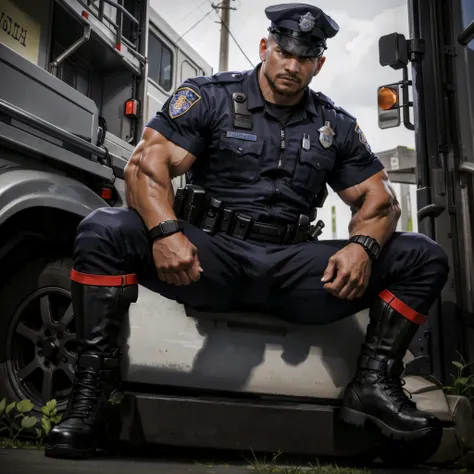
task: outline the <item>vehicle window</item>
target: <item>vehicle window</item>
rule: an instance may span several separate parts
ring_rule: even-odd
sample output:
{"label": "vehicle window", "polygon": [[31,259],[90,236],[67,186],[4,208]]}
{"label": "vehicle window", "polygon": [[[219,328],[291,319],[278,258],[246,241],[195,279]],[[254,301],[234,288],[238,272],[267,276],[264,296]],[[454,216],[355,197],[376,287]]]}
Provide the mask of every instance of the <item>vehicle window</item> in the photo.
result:
{"label": "vehicle window", "polygon": [[[462,13],[463,27],[466,28],[473,20],[474,22],[474,1],[472,0],[462,0]],[[474,40],[467,44],[469,48],[474,50]]]}
{"label": "vehicle window", "polygon": [[182,65],[181,66],[181,82],[183,82],[187,79],[198,76],[198,72],[196,68],[187,61],[183,61]]}
{"label": "vehicle window", "polygon": [[160,86],[166,91],[171,91],[173,80],[173,53],[159,38],[152,33],[149,34],[149,68],[148,77]]}

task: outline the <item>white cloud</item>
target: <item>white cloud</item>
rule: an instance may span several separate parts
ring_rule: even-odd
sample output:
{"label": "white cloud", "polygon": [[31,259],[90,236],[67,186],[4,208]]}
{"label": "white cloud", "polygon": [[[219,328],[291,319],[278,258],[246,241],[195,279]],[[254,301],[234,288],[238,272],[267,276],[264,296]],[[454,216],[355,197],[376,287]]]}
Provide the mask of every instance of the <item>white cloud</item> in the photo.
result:
{"label": "white cloud", "polygon": [[[311,83],[312,89],[321,91],[357,118],[374,151],[382,151],[401,145],[414,147],[414,133],[402,127],[383,131],[378,128],[376,91],[379,86],[403,79],[401,72],[380,66],[378,44],[380,36],[394,32],[404,33],[408,37],[408,14],[405,0],[325,0],[321,0],[316,3],[340,25],[340,31],[336,37],[328,41],[327,61],[320,74]],[[259,62],[258,47],[261,37],[266,36],[269,22],[264,13],[265,7],[278,2],[266,0],[239,0],[230,4],[238,9],[231,12],[230,29],[254,65]],[[210,10],[212,0],[176,0],[170,3],[159,0],[149,0],[162,17],[182,35]],[[220,28],[218,16],[214,12],[183,37],[217,72],[219,63]],[[229,70],[244,70],[252,67],[230,38],[229,57]],[[349,216],[337,196],[331,195],[326,206],[338,205],[338,236],[342,238],[346,236],[347,222]],[[328,236],[330,228],[324,233]],[[191,12],[187,19],[182,19]]]}
{"label": "white cloud", "polygon": [[[408,21],[406,4],[401,0],[360,0],[355,7],[351,0],[321,0],[317,5],[327,12],[340,25],[340,31],[336,37],[328,41],[327,61],[319,76],[314,79],[311,86],[314,90],[320,90],[357,118],[374,150],[383,150],[395,144],[413,146],[413,133],[401,128],[383,131],[378,128],[377,119],[376,90],[380,85],[401,80],[401,72],[380,66],[378,58],[378,40],[381,35],[397,31],[407,35]],[[240,0],[231,4],[238,9],[231,11],[230,29],[254,65],[258,63],[258,46],[260,38],[265,35],[269,22],[263,10],[276,1],[261,0]],[[177,0],[173,2],[164,2],[160,0],[151,0],[151,4],[168,23],[176,28],[179,34],[183,34],[211,9],[211,0]],[[217,71],[219,62],[220,28],[217,16],[214,12],[183,37]],[[234,70],[243,70],[252,67],[230,38],[229,57],[229,69]]]}

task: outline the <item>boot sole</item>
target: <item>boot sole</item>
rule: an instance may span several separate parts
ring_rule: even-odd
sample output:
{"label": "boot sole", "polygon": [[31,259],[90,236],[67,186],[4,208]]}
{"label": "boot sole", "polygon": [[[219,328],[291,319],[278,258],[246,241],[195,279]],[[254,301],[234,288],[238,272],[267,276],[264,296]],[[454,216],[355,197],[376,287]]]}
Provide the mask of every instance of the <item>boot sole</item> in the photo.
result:
{"label": "boot sole", "polygon": [[86,449],[82,449],[72,448],[66,445],[55,445],[51,446],[46,444],[45,447],[45,456],[53,458],[79,459],[85,458],[93,456],[96,450],[95,446],[91,448]]}
{"label": "boot sole", "polygon": [[442,433],[442,428],[439,429],[435,427],[422,429],[411,431],[403,431],[392,428],[382,421],[374,416],[363,413],[347,407],[342,407],[339,415],[340,419],[349,424],[360,427],[365,427],[367,421],[371,422],[381,431],[383,435],[394,440],[413,441],[423,438],[430,434],[441,437]]}

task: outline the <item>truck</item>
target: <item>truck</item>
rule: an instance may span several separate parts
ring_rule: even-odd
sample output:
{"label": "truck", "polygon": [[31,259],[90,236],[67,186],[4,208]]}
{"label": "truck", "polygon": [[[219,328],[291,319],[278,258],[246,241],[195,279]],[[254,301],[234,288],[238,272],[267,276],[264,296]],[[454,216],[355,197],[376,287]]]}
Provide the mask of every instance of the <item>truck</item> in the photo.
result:
{"label": "truck", "polygon": [[[416,163],[396,171],[417,184],[418,230],[436,240],[448,254],[451,267],[449,281],[406,355],[405,386],[419,407],[436,415],[443,422],[443,437],[436,452],[426,452],[423,446],[382,439],[374,432],[344,424],[337,418],[343,390],[351,378],[368,321],[367,311],[328,325],[315,327],[292,324],[265,313],[253,312],[205,313],[163,297],[140,285],[138,302],[130,307],[122,332],[122,365],[123,395],[120,418],[111,435],[126,443],[290,453],[370,462],[377,458],[390,465],[407,466],[423,462],[437,463],[454,462],[473,448],[474,424],[471,405],[472,385],[470,371],[461,364],[474,356],[473,228],[474,114],[474,14],[467,0],[408,0],[410,38],[396,33],[380,38],[380,65],[401,71],[400,83],[380,85],[374,107],[381,129],[405,124],[416,136]],[[93,210],[106,206],[126,206],[123,171],[145,124],[182,80],[192,76],[213,74],[209,65],[143,0],[0,0],[0,328],[0,396],[15,401],[30,399],[38,412],[47,401],[55,399],[59,413],[65,408],[73,380],[76,357],[75,321],[70,298],[70,276],[75,233],[78,223]],[[186,176],[178,178],[176,186],[186,183]],[[450,375],[461,370],[454,385]]]}

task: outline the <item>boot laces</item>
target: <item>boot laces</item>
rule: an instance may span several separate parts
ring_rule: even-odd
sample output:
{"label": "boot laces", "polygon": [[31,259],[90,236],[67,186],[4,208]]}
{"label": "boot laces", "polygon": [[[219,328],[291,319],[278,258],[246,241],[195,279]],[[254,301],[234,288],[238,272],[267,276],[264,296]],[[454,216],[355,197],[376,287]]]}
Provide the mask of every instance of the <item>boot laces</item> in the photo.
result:
{"label": "boot laces", "polygon": [[379,383],[383,385],[384,390],[388,393],[393,400],[401,404],[401,405],[406,404],[406,405],[415,406],[414,402],[412,400],[412,395],[409,391],[404,388],[406,381],[391,373],[387,372],[388,373],[382,373],[379,378]]}
{"label": "boot laces", "polygon": [[100,389],[101,375],[99,371],[89,368],[79,368],[76,374],[73,386],[73,390],[71,404],[70,408],[67,413],[67,418],[84,418],[90,415],[96,406],[100,396]]}

